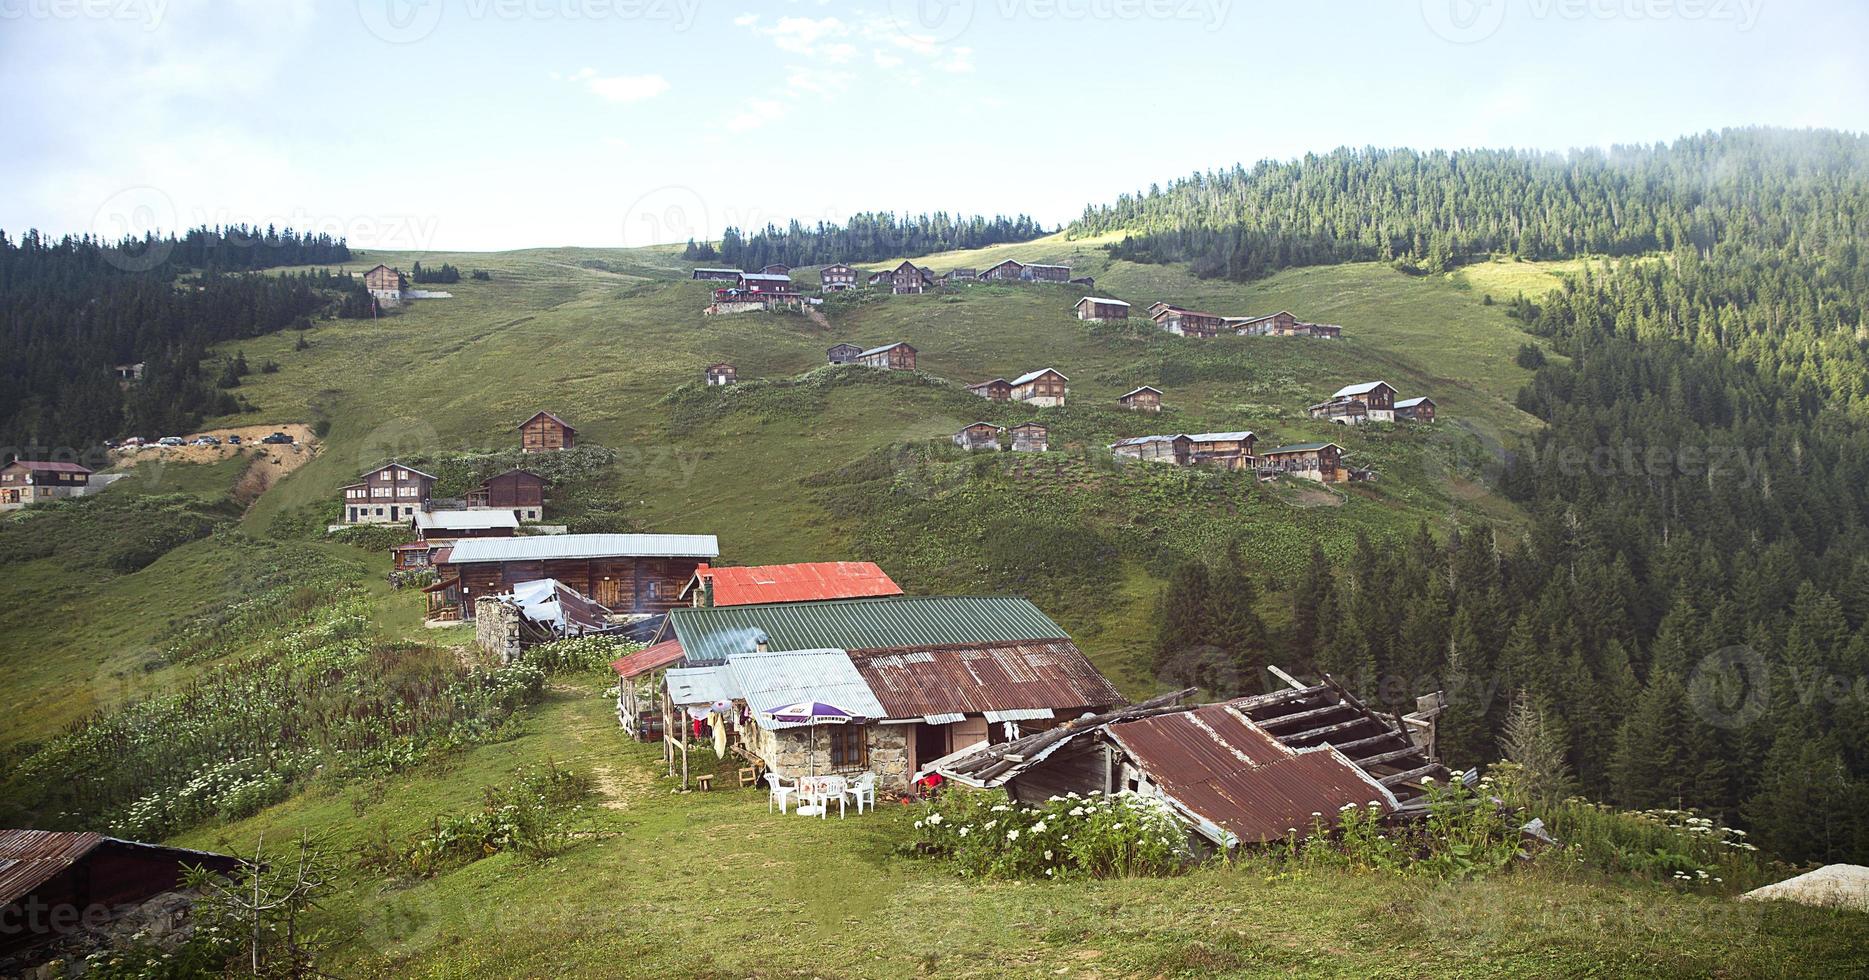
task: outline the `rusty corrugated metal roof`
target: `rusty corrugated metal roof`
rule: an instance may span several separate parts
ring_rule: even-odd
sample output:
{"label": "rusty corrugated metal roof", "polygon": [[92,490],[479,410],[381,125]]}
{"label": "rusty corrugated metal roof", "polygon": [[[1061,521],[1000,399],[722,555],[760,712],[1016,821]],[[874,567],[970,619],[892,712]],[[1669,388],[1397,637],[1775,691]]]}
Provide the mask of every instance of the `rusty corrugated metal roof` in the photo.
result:
{"label": "rusty corrugated metal roof", "polygon": [[225,855],[115,839],[93,832],[64,832],[24,829],[0,829],[0,905],[9,904],[25,897],[87,857],[100,847],[130,848],[173,856],[177,860],[228,871],[238,864],[238,859]]}
{"label": "rusty corrugated metal roof", "polygon": [[1318,819],[1332,827],[1342,806],[1377,803],[1386,814],[1398,806],[1393,795],[1334,748],[1294,749],[1284,745],[1228,705],[1208,705],[1194,710],[1113,724],[1107,732],[1164,796],[1210,837],[1225,835],[1249,844],[1281,839],[1294,830],[1303,835]]}
{"label": "rusty corrugated metal roof", "polygon": [[1103,708],[1124,703],[1124,699],[1070,640],[1062,638],[995,643],[852,650],[850,656],[891,719],[953,713],[979,714],[990,710]]}
{"label": "rusty corrugated metal roof", "polygon": [[640,676],[645,673],[671,665],[681,660],[685,654],[678,640],[668,640],[653,645],[613,661],[612,666],[621,678],[628,679]]}
{"label": "rusty corrugated metal roof", "polygon": [[696,578],[712,581],[714,606],[729,606],[902,595],[902,590],[876,563],[835,561],[740,567],[708,567],[697,571]]}

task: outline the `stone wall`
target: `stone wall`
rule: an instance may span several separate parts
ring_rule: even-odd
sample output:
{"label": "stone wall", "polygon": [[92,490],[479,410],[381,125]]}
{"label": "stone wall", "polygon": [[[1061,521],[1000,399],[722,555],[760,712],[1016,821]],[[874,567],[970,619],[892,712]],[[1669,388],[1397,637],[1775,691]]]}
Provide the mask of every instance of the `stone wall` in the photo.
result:
{"label": "stone wall", "polygon": [[[832,769],[829,726],[789,728],[771,731],[755,726],[746,731],[748,747],[765,762],[768,769],[789,780],[813,773],[854,775],[854,771]],[[877,774],[879,794],[907,790],[910,780],[908,740],[912,726],[867,724],[859,727],[865,730],[869,761],[868,770]]]}
{"label": "stone wall", "polygon": [[483,595],[475,600],[476,642],[480,648],[503,664],[512,662],[518,658],[521,650],[520,637],[520,625],[521,615],[517,607]]}

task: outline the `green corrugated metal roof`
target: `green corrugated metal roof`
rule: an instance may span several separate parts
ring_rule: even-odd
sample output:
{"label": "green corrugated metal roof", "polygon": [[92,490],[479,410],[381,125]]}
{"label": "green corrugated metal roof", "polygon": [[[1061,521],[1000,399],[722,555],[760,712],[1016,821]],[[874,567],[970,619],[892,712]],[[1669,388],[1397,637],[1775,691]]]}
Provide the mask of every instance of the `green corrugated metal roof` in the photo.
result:
{"label": "green corrugated metal roof", "polygon": [[1326,442],[1310,442],[1278,447],[1273,449],[1263,450],[1257,454],[1261,457],[1292,452],[1305,452],[1316,451],[1328,446],[1333,446],[1337,444]]}
{"label": "green corrugated metal roof", "polygon": [[681,643],[690,666],[723,662],[728,654],[751,650],[758,635],[766,635],[770,650],[836,649],[853,650],[1067,638],[1068,634],[1026,599],[1008,596],[949,596],[941,597],[896,597],[708,608],[678,608],[669,613],[669,626]]}

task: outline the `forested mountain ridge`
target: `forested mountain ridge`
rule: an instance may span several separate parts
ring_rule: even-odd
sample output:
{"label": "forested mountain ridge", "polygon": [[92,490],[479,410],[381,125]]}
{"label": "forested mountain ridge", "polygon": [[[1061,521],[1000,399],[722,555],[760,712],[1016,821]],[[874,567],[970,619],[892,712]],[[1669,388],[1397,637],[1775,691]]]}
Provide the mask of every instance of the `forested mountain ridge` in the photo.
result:
{"label": "forested mountain ridge", "polygon": [[853,216],[842,226],[823,221],[811,227],[795,220],[783,228],[769,224],[749,235],[735,226],[724,229],[720,244],[689,242],[682,257],[695,261],[719,261],[736,268],[755,271],[773,263],[794,266],[873,261],[902,256],[913,256],[1028,241],[1046,233],[1041,226],[1028,216],[969,217],[944,213],[898,216],[891,212],[864,212]]}

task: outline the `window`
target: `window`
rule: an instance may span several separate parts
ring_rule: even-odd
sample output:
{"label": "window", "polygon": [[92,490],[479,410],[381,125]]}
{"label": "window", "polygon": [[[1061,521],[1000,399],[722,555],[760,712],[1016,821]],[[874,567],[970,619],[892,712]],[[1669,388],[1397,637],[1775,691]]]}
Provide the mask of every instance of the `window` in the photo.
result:
{"label": "window", "polygon": [[860,725],[845,724],[830,727],[830,743],[831,765],[834,769],[868,768],[866,729]]}

